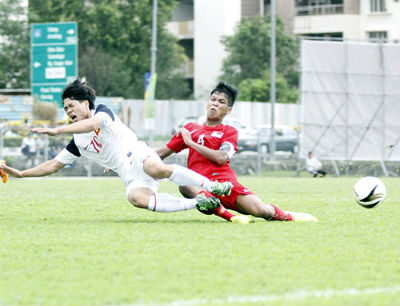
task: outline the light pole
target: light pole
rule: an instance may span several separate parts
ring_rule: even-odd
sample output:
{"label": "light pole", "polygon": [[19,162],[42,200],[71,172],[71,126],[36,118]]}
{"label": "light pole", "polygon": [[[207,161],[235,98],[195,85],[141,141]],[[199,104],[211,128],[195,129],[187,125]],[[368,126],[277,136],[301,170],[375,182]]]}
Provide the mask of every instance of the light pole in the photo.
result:
{"label": "light pole", "polygon": [[275,85],[276,53],[276,39],[275,35],[276,30],[275,11],[275,0],[271,0],[271,7],[270,5],[271,10],[270,15],[271,13],[271,41],[270,45],[271,49],[270,56],[270,90],[271,112],[271,133],[270,156],[270,160],[275,162],[275,151],[276,147],[275,140],[275,111],[276,89]]}
{"label": "light pole", "polygon": [[148,97],[147,106],[149,109],[148,114],[148,118],[146,118],[146,126],[149,131],[149,145],[152,146],[153,144],[153,136],[155,127],[154,118],[154,106],[156,82],[156,63],[157,41],[157,22],[158,4],[158,0],[153,0],[153,8],[152,31],[151,57],[150,82],[148,92]]}
{"label": "light pole", "polygon": [[151,57],[151,76],[153,76],[156,72],[156,62],[157,42],[157,20],[158,4],[158,0],[153,0],[153,11],[152,30],[152,38]]}

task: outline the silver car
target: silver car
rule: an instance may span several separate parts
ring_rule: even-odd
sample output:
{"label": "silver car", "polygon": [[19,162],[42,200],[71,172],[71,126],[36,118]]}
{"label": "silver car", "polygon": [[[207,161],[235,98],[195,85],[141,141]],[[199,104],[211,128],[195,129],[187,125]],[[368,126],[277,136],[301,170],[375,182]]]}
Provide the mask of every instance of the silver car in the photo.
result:
{"label": "silver car", "polygon": [[[297,151],[298,143],[298,135],[297,131],[293,128],[289,126],[277,126],[273,128],[275,129],[274,137],[275,141],[276,151],[285,151],[294,153]],[[270,151],[271,141],[271,132],[272,130],[270,126],[260,126],[256,129],[259,135],[261,150],[268,152]]]}

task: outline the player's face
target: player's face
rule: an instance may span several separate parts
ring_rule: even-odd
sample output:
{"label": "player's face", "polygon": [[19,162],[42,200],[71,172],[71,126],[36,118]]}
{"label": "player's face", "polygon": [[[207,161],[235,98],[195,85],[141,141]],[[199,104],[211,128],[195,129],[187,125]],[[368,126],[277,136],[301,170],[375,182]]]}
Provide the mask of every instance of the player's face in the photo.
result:
{"label": "player's face", "polygon": [[208,120],[217,121],[222,121],[225,116],[230,113],[232,109],[229,105],[227,94],[219,92],[214,92],[211,96],[208,102],[207,107],[207,118]]}
{"label": "player's face", "polygon": [[67,98],[63,100],[64,110],[69,117],[70,117],[73,122],[76,122],[85,119],[90,118],[90,113],[89,104],[87,100],[81,102],[77,100]]}

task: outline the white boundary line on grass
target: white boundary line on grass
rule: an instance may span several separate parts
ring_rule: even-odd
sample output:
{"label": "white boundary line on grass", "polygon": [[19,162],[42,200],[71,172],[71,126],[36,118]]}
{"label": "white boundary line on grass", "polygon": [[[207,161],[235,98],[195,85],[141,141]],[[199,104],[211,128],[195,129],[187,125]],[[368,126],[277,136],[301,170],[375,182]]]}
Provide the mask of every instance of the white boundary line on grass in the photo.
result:
{"label": "white boundary line on grass", "polygon": [[236,305],[244,303],[250,303],[271,302],[289,300],[300,300],[310,298],[329,298],[341,296],[347,296],[370,295],[382,293],[392,294],[400,292],[400,286],[393,287],[381,287],[361,289],[352,288],[337,290],[333,289],[323,290],[299,290],[283,294],[273,295],[238,296],[230,296],[220,299],[202,299],[178,300],[166,303],[131,304],[124,304],[118,306],[183,306],[214,305],[218,304],[223,305]]}

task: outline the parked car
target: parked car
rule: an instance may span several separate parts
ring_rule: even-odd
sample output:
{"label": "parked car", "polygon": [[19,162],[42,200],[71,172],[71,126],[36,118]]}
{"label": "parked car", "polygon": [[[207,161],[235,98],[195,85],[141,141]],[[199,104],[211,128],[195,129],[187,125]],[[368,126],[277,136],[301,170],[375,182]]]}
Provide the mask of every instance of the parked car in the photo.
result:
{"label": "parked car", "polygon": [[[265,153],[270,151],[271,141],[271,126],[260,126],[256,128],[256,134],[251,134],[243,135],[238,141],[238,152],[245,151],[258,151],[258,141],[260,144],[260,150]],[[275,150],[278,151],[296,152],[298,145],[298,136],[296,130],[288,126],[276,126],[274,128],[275,132],[274,136],[275,140]]]}
{"label": "parked car", "polygon": [[[271,127],[264,125],[259,126],[255,129],[246,126],[236,118],[230,117],[225,117],[222,124],[230,125],[236,128],[239,134],[238,139],[238,152],[247,151],[258,151],[258,141],[260,141],[260,146],[261,152],[270,152],[271,132]],[[297,131],[293,128],[289,126],[283,126],[279,125],[274,127],[275,133],[275,137],[276,151],[281,151],[296,152],[298,145],[298,138]],[[175,125],[172,132],[175,133],[189,122],[194,122],[201,124],[205,122],[205,116],[190,116],[182,119]]]}
{"label": "parked car", "polygon": [[257,135],[257,131],[255,129],[254,132],[248,133],[242,133],[242,135],[239,131],[239,136],[237,145],[238,149],[237,153],[244,151],[257,151],[258,143]]}
{"label": "parked car", "polygon": [[[274,136],[275,142],[275,146],[276,151],[285,151],[294,153],[297,151],[298,143],[298,135],[297,131],[293,128],[289,126],[277,126],[273,128],[275,132]],[[260,126],[256,128],[260,142],[261,152],[269,152],[271,143],[271,126]]]}

